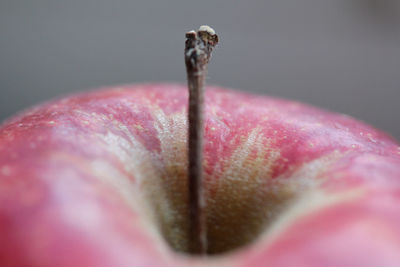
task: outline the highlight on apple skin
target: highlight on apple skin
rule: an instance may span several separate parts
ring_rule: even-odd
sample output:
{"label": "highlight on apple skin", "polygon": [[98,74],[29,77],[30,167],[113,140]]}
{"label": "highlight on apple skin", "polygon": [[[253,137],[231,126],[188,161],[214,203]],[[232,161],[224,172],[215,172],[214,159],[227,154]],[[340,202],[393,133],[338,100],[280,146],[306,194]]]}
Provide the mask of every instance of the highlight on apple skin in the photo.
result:
{"label": "highlight on apple skin", "polygon": [[75,95],[46,103],[28,110],[5,122],[0,129],[0,266],[7,266],[245,266],[343,266],[400,266],[400,147],[391,137],[363,123],[344,115],[328,112],[296,102],[262,96],[256,96],[215,87],[207,87],[206,94],[204,159],[205,184],[207,204],[208,257],[194,257],[186,254],[188,245],[187,184],[186,170],[187,166],[187,88],[176,84],[140,84],[99,90]]}

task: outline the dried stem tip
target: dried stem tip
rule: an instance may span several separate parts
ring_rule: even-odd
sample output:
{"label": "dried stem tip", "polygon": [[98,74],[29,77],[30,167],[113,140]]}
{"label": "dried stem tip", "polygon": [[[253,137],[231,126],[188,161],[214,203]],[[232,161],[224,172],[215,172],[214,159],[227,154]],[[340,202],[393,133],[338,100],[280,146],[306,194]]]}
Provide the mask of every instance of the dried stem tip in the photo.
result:
{"label": "dried stem tip", "polygon": [[188,120],[189,124],[188,137],[188,158],[189,164],[188,168],[189,190],[189,228],[190,252],[197,254],[206,254],[207,250],[207,242],[206,237],[207,233],[206,226],[206,217],[204,213],[205,203],[202,178],[202,162],[203,156],[202,152],[203,136],[203,108],[204,88],[205,78],[207,74],[207,64],[211,57],[212,50],[218,42],[218,37],[213,29],[208,26],[201,26],[197,32],[193,31],[186,32],[185,55],[185,60],[187,72],[189,92],[189,103]]}
{"label": "dried stem tip", "polygon": [[197,32],[193,30],[186,33],[185,56],[185,61],[187,69],[188,75],[194,70],[196,75],[202,75],[199,72],[205,70],[208,62],[211,57],[211,53],[213,49],[218,43],[218,37],[213,29],[210,26],[202,25]]}

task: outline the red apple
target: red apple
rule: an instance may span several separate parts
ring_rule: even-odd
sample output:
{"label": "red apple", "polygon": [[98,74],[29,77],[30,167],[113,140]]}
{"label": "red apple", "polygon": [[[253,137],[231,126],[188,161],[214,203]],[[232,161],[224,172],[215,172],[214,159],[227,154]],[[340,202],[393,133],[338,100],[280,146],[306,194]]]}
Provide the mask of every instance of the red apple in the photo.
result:
{"label": "red apple", "polygon": [[303,266],[310,267],[400,266],[400,148],[392,138],[373,128],[344,115],[336,114],[291,101],[251,95],[209,86],[206,92],[204,162],[208,231],[209,257],[192,257],[185,254],[188,244],[186,123],[187,94],[185,86],[169,84],[149,84],[106,89],[77,95],[47,103],[29,110],[6,122],[0,129],[0,266],[123,266]]}

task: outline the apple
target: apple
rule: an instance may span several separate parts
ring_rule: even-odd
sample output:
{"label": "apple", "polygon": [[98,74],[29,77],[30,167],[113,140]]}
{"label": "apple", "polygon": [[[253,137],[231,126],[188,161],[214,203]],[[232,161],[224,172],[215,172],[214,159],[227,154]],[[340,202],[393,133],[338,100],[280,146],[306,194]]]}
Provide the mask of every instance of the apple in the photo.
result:
{"label": "apple", "polygon": [[216,87],[208,87],[205,95],[204,178],[206,199],[208,255],[200,257],[187,254],[188,245],[187,146],[187,87],[176,84],[137,84],[83,93],[48,102],[28,110],[5,122],[0,129],[0,266],[7,266],[209,266],[304,266],[311,267],[400,266],[400,147],[390,136],[348,116],[329,112],[292,101],[252,95]]}

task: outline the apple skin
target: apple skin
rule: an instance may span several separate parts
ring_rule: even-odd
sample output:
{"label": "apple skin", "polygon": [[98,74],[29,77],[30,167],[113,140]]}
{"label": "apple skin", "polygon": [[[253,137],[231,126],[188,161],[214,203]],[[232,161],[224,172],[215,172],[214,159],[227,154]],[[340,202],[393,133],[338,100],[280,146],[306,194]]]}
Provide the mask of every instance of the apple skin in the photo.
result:
{"label": "apple skin", "polygon": [[186,164],[187,94],[185,86],[174,84],[139,84],[84,93],[49,102],[28,110],[5,122],[0,129],[0,266],[295,266],[400,266],[400,147],[391,137],[363,123],[341,114],[335,114],[292,101],[251,95],[215,87],[208,87],[206,91],[204,159],[210,254],[233,249],[233,252],[207,258],[197,258],[174,252],[167,244],[185,252],[187,223]]}

